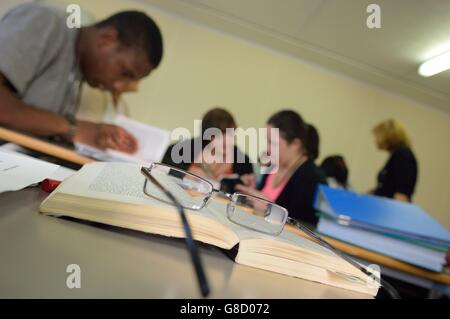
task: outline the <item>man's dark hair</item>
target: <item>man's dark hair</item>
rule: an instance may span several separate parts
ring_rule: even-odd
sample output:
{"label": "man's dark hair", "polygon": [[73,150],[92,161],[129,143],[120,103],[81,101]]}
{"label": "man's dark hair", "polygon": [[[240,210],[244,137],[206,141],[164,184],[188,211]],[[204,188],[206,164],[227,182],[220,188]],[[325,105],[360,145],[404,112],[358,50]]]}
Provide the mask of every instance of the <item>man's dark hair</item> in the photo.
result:
{"label": "man's dark hair", "polygon": [[163,45],[162,36],[159,28],[155,22],[148,16],[145,13],[137,11],[124,11],[111,16],[102,21],[98,22],[95,26],[99,28],[110,26],[114,27],[117,30],[120,43],[125,47],[141,49],[146,53],[149,63],[155,68],[160,64],[163,54]]}

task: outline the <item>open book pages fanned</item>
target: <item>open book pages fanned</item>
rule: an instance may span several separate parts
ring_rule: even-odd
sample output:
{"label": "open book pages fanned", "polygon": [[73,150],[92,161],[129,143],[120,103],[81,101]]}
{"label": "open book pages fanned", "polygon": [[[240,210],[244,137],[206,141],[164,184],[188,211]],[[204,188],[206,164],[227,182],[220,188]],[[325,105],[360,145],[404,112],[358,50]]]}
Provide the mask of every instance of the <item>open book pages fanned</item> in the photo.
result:
{"label": "open book pages fanned", "polygon": [[[186,210],[188,220],[192,229],[195,240],[218,247],[225,250],[238,249],[235,259],[237,263],[286,275],[318,282],[375,296],[379,288],[375,281],[364,274],[329,250],[312,241],[285,230],[278,236],[272,236],[246,228],[231,222],[227,217],[227,204],[224,200],[216,199],[211,201],[208,207],[197,212]],[[126,163],[92,163],[86,165],[77,173],[63,182],[40,206],[40,213],[55,216],[65,216],[171,237],[184,238],[184,232],[178,212],[171,206],[145,195],[143,191],[144,177],[140,172],[140,165]],[[175,192],[174,196],[187,196],[179,192]],[[260,217],[255,217],[251,222],[258,222]]]}
{"label": "open book pages fanned", "polygon": [[76,151],[83,155],[88,156],[101,161],[112,162],[124,162],[144,164],[161,160],[170,142],[170,132],[166,130],[146,124],[136,121],[121,115],[117,115],[114,120],[113,123],[125,129],[135,137],[138,143],[138,148],[137,152],[131,155],[126,153],[110,149],[104,151],[88,145],[79,143],[74,144]]}

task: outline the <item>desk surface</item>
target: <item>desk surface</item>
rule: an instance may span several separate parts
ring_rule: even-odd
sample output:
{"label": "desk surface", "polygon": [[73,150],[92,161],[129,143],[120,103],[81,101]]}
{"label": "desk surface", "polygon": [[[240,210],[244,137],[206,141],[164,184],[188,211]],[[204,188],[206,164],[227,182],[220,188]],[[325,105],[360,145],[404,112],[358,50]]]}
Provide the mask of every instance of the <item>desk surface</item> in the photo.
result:
{"label": "desk surface", "polygon": [[[0,298],[200,298],[193,269],[183,241],[105,226],[95,226],[91,224],[40,215],[37,210],[40,203],[47,195],[37,188],[31,188],[22,191],[0,194]],[[211,298],[367,298],[367,296],[349,291],[236,264],[215,247],[201,246],[200,253],[212,291]],[[78,264],[81,269],[81,289],[69,289],[66,285],[67,274],[66,267],[70,264]]]}

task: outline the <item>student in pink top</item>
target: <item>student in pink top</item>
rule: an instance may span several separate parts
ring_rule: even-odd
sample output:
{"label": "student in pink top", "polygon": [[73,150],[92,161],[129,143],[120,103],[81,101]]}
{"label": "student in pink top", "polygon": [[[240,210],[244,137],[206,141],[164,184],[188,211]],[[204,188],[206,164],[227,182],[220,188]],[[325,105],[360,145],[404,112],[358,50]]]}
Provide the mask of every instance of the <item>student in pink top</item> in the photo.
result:
{"label": "student in pink top", "polygon": [[279,142],[272,141],[269,133],[268,139],[268,147],[269,151],[274,147],[278,148],[279,157],[278,166],[278,170],[265,175],[259,188],[249,184],[245,186],[241,185],[236,186],[236,190],[268,199],[284,207],[288,210],[290,217],[297,219],[308,224],[315,225],[318,219],[313,204],[316,189],[319,184],[326,184],[326,178],[323,172],[315,165],[314,160],[318,157],[319,141],[319,137],[316,129],[312,126],[304,122],[302,118],[296,111],[286,110],[275,114],[267,121],[267,128],[278,128],[280,135]]}
{"label": "student in pink top", "polygon": [[275,179],[276,174],[272,173],[268,175],[265,185],[262,189],[261,191],[265,196],[267,198],[274,202],[276,201],[281,193],[284,189],[288,181],[286,179],[283,181],[278,185],[276,184]]}

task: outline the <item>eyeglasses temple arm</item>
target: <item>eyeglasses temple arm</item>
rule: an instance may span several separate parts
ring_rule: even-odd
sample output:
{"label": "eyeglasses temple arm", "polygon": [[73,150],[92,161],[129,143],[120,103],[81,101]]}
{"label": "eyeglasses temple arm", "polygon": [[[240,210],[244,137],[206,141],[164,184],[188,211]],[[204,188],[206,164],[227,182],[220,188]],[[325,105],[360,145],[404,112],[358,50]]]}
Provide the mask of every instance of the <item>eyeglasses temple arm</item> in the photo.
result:
{"label": "eyeglasses temple arm", "polygon": [[[370,277],[375,275],[365,267],[361,265],[326,241],[312,231],[307,227],[303,225],[295,219],[288,217],[287,223],[294,226],[298,228],[304,232],[315,240],[321,245],[330,250],[349,263],[365,274]],[[382,278],[380,273],[380,282],[381,284],[392,298],[393,299],[401,299],[401,298],[397,291],[387,282]]]}
{"label": "eyeglasses temple arm", "polygon": [[172,193],[165,189],[163,185],[160,184],[158,180],[153,177],[152,175],[145,171],[143,171],[146,177],[147,177],[173,202],[179,213],[181,218],[185,234],[186,244],[188,247],[195,270],[199,284],[202,296],[205,297],[209,294],[209,287],[201,261],[198,252],[197,245],[196,245],[192,235],[191,229],[187,220],[185,212],[182,206]]}

